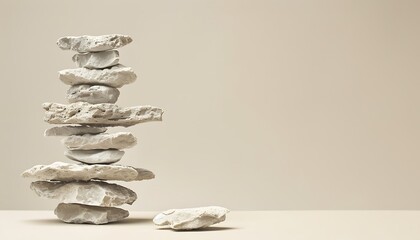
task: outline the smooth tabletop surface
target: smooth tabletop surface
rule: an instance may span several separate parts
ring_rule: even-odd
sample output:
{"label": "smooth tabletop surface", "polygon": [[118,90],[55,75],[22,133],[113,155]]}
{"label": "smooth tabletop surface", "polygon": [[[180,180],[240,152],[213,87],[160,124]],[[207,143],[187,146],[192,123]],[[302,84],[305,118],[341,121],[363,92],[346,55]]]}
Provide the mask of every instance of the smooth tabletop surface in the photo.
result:
{"label": "smooth tabletop surface", "polygon": [[165,239],[169,240],[208,239],[218,240],[229,239],[275,239],[279,240],[288,239],[319,239],[325,240],[330,239],[339,240],[348,239],[354,240],[358,239],[381,240],[390,239],[394,240],[413,239],[420,240],[420,211],[233,211],[228,214],[226,221],[206,229],[193,231],[175,231],[168,229],[159,229],[153,225],[152,218],[158,212],[131,212],[129,217],[121,222],[104,225],[72,224],[66,224],[57,219],[52,211],[0,211],[0,240],[19,239],[40,239],[44,240],[55,239],[63,240],[70,239],[74,240],[93,239]]}

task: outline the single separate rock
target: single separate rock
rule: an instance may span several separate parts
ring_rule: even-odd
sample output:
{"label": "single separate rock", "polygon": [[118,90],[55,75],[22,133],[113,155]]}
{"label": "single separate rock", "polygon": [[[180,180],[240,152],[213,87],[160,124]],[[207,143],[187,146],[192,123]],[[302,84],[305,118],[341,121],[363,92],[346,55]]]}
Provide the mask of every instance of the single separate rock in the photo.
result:
{"label": "single separate rock", "polygon": [[137,77],[131,67],[126,67],[120,64],[110,68],[102,69],[91,69],[83,68],[67,69],[59,71],[59,79],[64,83],[68,85],[88,84],[91,85],[104,85],[116,88],[120,88],[124,85],[132,83],[136,80]]}
{"label": "single separate rock", "polygon": [[189,230],[193,229],[204,228],[214,224],[219,223],[225,220],[226,215],[229,211],[228,209],[221,207],[213,206],[208,207],[193,208],[183,209],[171,209],[156,215],[153,221],[156,225],[164,227],[169,227],[173,229],[180,230]]}
{"label": "single separate rock", "polygon": [[112,222],[119,221],[129,216],[129,212],[123,209],[112,207],[103,207],[93,206],[78,204],[72,204],[60,203],[57,207],[54,212],[57,217],[61,220],[68,223],[79,223],[100,224],[104,224]]}
{"label": "single separate rock", "polygon": [[123,126],[128,127],[139,123],[151,121],[161,121],[163,112],[162,109],[150,106],[144,106],[121,108],[114,104],[92,104],[81,102],[80,102],[67,105],[55,103],[44,103],[43,107],[46,111],[44,120],[49,123],[56,124],[81,124],[101,126]]}
{"label": "single separate rock", "polygon": [[69,103],[82,102],[86,102],[91,104],[108,103],[115,103],[119,97],[120,93],[118,89],[106,86],[98,85],[75,85],[71,86],[67,92],[67,96],[66,97]]}
{"label": "single separate rock", "polygon": [[87,134],[79,136],[77,135],[65,137],[62,142],[68,149],[73,150],[86,150],[109,149],[123,149],[133,147],[137,142],[136,138],[131,133],[125,132],[120,132],[111,134],[106,133],[94,135]]}
{"label": "single separate rock", "polygon": [[137,198],[136,193],[129,189],[119,185],[96,181],[80,182],[60,182],[39,181],[31,183],[30,187],[38,196],[47,198],[56,199],[64,203],[76,203],[97,206],[103,206],[108,207],[119,206],[125,204],[132,204]]}
{"label": "single separate rock", "polygon": [[64,155],[70,159],[76,161],[88,164],[108,164],[118,162],[123,156],[125,152],[124,151],[114,150],[67,150],[69,151],[65,151]]}
{"label": "single separate rock", "polygon": [[111,35],[91,36],[86,35],[82,36],[68,36],[58,39],[57,44],[61,49],[66,50],[71,50],[79,52],[96,52],[109,50],[119,48],[124,46],[132,42],[132,38],[130,36],[118,34],[109,34]]}
{"label": "single separate rock", "polygon": [[117,165],[96,165],[74,164],[59,162],[55,162],[49,165],[36,165],[22,173],[22,177],[33,178],[40,180],[75,181],[102,180],[131,181],[138,181],[152,179],[156,176],[151,171],[144,169],[127,166]]}
{"label": "single separate rock", "polygon": [[72,58],[72,59],[76,64],[77,67],[91,68],[96,69],[100,69],[109,67],[117,65],[119,62],[119,52],[115,50],[111,50],[113,51],[107,51],[91,53],[83,53],[75,54]]}
{"label": "single separate rock", "polygon": [[44,131],[44,136],[67,136],[76,135],[93,134],[97,134],[101,133],[106,132],[107,129],[103,127],[98,127],[78,126],[62,126],[58,127],[53,127]]}

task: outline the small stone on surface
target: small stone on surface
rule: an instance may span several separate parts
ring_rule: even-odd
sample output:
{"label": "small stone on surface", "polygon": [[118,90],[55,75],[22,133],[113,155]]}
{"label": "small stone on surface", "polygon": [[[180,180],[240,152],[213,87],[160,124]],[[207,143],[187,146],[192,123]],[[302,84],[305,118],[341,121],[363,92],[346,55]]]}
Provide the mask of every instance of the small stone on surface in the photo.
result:
{"label": "small stone on surface", "polygon": [[63,154],[69,159],[87,164],[108,164],[118,162],[123,156],[125,152],[124,151],[114,150],[68,150]]}
{"label": "small stone on surface", "polygon": [[79,52],[96,52],[109,50],[119,48],[124,46],[132,42],[132,38],[128,35],[114,34],[109,35],[93,36],[86,35],[80,36],[68,36],[58,39],[57,44],[61,49],[66,50],[71,50]]}
{"label": "small stone on surface", "polygon": [[182,209],[174,209],[168,210],[159,214],[154,217],[153,222],[157,225],[163,227],[169,227],[176,230],[189,230],[207,227],[220,222],[224,221],[229,210],[225,208],[221,207],[213,206],[207,207],[192,208]]}
{"label": "small stone on surface", "polygon": [[71,59],[75,62],[77,67],[81,67],[93,69],[101,69],[106,68],[117,65],[119,62],[119,52],[115,50],[111,50],[113,51],[107,51],[91,53],[81,53],[75,54]]}
{"label": "small stone on surface", "polygon": [[102,69],[91,69],[83,68],[67,69],[59,71],[59,79],[64,83],[68,85],[88,84],[91,85],[104,85],[116,88],[120,88],[124,85],[132,83],[136,80],[137,77],[131,67],[126,67],[120,64],[110,68]]}
{"label": "small stone on surface", "polygon": [[120,132],[116,133],[108,134],[110,133],[105,133],[94,135],[87,134],[79,136],[80,135],[69,136],[63,139],[62,142],[69,150],[87,150],[110,149],[123,149],[133,147],[137,142],[136,138],[131,133],[125,132]]}
{"label": "small stone on surface", "polygon": [[67,92],[67,96],[66,97],[69,103],[82,102],[86,102],[91,104],[108,103],[115,103],[119,97],[120,93],[118,89],[106,86],[98,85],[75,85],[71,86]]}
{"label": "small stone on surface", "polygon": [[57,217],[61,220],[68,223],[77,223],[100,224],[104,224],[121,220],[129,216],[129,212],[123,209],[112,207],[103,207],[93,206],[78,204],[74,204],[60,203],[57,207],[54,212]]}
{"label": "small stone on surface", "polygon": [[93,134],[97,134],[106,132],[107,129],[103,127],[98,127],[78,126],[62,126],[58,127],[53,127],[44,131],[44,136],[67,136],[76,135]]}
{"label": "small stone on surface", "polygon": [[56,199],[64,203],[76,203],[97,206],[104,206],[108,207],[119,206],[125,204],[132,204],[137,198],[136,193],[131,190],[120,185],[97,181],[79,182],[60,182],[39,181],[31,183],[30,187],[38,196],[47,198]]}

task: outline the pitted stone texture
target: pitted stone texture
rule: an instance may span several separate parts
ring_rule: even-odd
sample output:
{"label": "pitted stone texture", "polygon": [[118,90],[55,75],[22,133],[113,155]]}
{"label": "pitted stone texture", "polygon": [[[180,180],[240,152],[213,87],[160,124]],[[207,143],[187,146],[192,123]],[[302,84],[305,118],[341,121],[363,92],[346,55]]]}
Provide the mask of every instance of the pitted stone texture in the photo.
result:
{"label": "pitted stone texture", "polygon": [[60,203],[57,207],[54,212],[57,217],[61,220],[68,223],[76,223],[99,224],[104,224],[112,222],[119,221],[129,216],[129,212],[123,209],[112,207],[103,207],[93,206],[78,204],[74,204]]}
{"label": "pitted stone texture", "polygon": [[106,132],[107,129],[103,127],[98,127],[78,126],[62,126],[58,127],[53,127],[44,131],[44,136],[67,136],[76,135],[93,134],[97,134]]}
{"label": "pitted stone texture", "polygon": [[79,136],[80,135],[69,136],[63,139],[62,142],[69,150],[87,150],[110,149],[123,149],[133,147],[137,142],[136,138],[130,133],[126,132],[119,132],[110,134],[106,133],[94,135],[87,134]]}
{"label": "pitted stone texture", "polygon": [[123,126],[128,127],[139,123],[151,121],[161,121],[163,112],[162,109],[150,106],[142,106],[122,108],[114,104],[92,104],[81,102],[80,102],[67,105],[55,103],[44,103],[43,107],[46,111],[44,120],[49,123],[56,124],[80,124],[102,126]]}
{"label": "pitted stone texture", "polygon": [[83,53],[75,54],[72,58],[73,62],[75,62],[77,67],[82,67],[92,69],[101,69],[106,68],[117,65],[119,62],[119,52],[115,50],[111,50],[113,51],[107,51],[91,53]]}
{"label": "pitted stone texture", "polygon": [[67,92],[67,96],[66,97],[69,103],[82,102],[86,102],[91,104],[108,103],[115,103],[119,97],[120,93],[118,89],[106,86],[98,85],[75,85],[71,86]]}
{"label": "pitted stone texture", "polygon": [[110,50],[122,47],[132,42],[132,38],[128,35],[114,34],[109,34],[111,35],[91,36],[86,35],[82,36],[68,36],[58,39],[57,44],[61,49],[66,50],[71,50],[79,52],[96,52]]}
{"label": "pitted stone texture", "polygon": [[77,85],[81,84],[96,85],[104,85],[116,88],[120,88],[124,85],[132,83],[136,80],[137,77],[131,67],[126,67],[120,64],[110,68],[102,69],[91,69],[83,68],[67,69],[59,71],[59,79],[64,83],[68,85]]}
{"label": "pitted stone texture", "polygon": [[69,159],[87,164],[108,164],[118,162],[123,156],[125,152],[124,151],[114,150],[68,150],[63,154]]}
{"label": "pitted stone texture", "polygon": [[176,230],[188,230],[208,227],[214,224],[219,223],[225,220],[226,215],[229,211],[228,209],[221,207],[213,206],[208,207],[193,208],[183,209],[171,209],[156,215],[153,221],[157,225],[163,227],[169,227]]}
{"label": "pitted stone texture", "polygon": [[152,179],[156,176],[151,171],[144,169],[127,166],[117,165],[96,165],[74,164],[59,162],[55,162],[49,165],[36,165],[22,173],[23,177],[46,181],[48,180],[65,181],[83,181],[94,180],[137,181]]}
{"label": "pitted stone texture", "polygon": [[97,206],[103,206],[108,207],[119,206],[125,204],[132,204],[137,198],[136,193],[131,190],[120,185],[97,181],[79,182],[60,182],[39,181],[31,183],[30,187],[38,196],[47,198],[56,199],[64,203],[76,203]]}

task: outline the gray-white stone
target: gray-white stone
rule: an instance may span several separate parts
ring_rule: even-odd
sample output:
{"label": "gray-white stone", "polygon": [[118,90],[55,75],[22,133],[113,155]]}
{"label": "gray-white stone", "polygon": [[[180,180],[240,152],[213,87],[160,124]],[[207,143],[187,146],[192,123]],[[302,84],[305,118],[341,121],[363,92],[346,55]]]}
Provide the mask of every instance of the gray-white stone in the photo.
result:
{"label": "gray-white stone", "polygon": [[110,68],[102,69],[91,69],[83,68],[67,69],[59,71],[59,79],[64,83],[68,85],[88,84],[91,85],[104,85],[116,88],[120,88],[124,85],[132,83],[136,80],[137,77],[131,67],[126,67],[120,64]]}
{"label": "gray-white stone", "polygon": [[123,126],[128,127],[139,123],[151,121],[161,121],[163,112],[162,109],[150,106],[142,106],[122,108],[114,104],[92,104],[81,102],[80,102],[67,105],[55,103],[44,103],[43,107],[46,111],[44,120],[49,123],[56,124],[80,124],[102,126]]}
{"label": "gray-white stone", "polygon": [[53,127],[44,131],[44,136],[67,136],[76,135],[93,134],[97,134],[106,132],[107,129],[103,127],[98,127],[78,126],[61,126],[57,127]]}
{"label": "gray-white stone", "polygon": [[81,67],[93,69],[101,69],[117,65],[119,62],[119,52],[115,50],[110,51],[97,52],[89,53],[81,53],[75,54],[72,58],[72,59],[76,64],[77,67]]}
{"label": "gray-white stone", "polygon": [[100,224],[104,224],[112,222],[119,221],[129,216],[129,212],[123,209],[112,207],[103,207],[93,206],[78,204],[74,204],[60,203],[57,207],[54,212],[57,217],[61,220],[68,223],[77,223]]}
{"label": "gray-white stone", "polygon": [[137,198],[136,193],[131,190],[120,185],[97,181],[79,182],[60,182],[40,181],[32,182],[30,187],[38,196],[47,198],[56,199],[64,203],[76,203],[97,206],[103,206],[108,207],[119,206],[125,204],[132,204]]}
{"label": "gray-white stone", "polygon": [[101,85],[81,85],[77,85],[71,86],[67,92],[66,97],[69,103],[82,102],[86,102],[91,104],[108,103],[115,103],[120,95],[119,89]]}
{"label": "gray-white stone", "polygon": [[68,150],[63,154],[69,159],[87,164],[108,164],[118,162],[123,156],[125,152],[124,151],[114,150]]}
{"label": "gray-white stone", "polygon": [[154,174],[149,170],[127,166],[110,164],[112,165],[96,165],[74,164],[59,162],[55,162],[49,165],[36,165],[22,173],[22,176],[28,178],[34,178],[38,180],[75,181],[102,180],[131,181],[138,181],[152,179],[154,178]]}
{"label": "gray-white stone", "polygon": [[110,149],[123,149],[133,147],[137,142],[136,138],[131,133],[125,132],[120,132],[116,133],[108,134],[110,133],[105,133],[94,135],[87,134],[83,135],[76,135],[65,137],[61,142],[70,150],[87,150]]}
{"label": "gray-white stone", "polygon": [[168,210],[159,214],[154,217],[153,222],[157,225],[163,227],[169,227],[173,229],[180,230],[189,230],[193,229],[204,228],[220,222],[224,221],[229,210],[225,208],[221,207],[213,206],[207,207],[192,208],[182,209],[174,209]]}
{"label": "gray-white stone", "polygon": [[91,36],[86,35],[82,36],[68,36],[58,39],[57,44],[61,49],[66,50],[71,50],[79,52],[96,52],[109,50],[119,48],[124,46],[132,42],[132,38],[130,36],[118,34],[109,34],[111,35]]}

